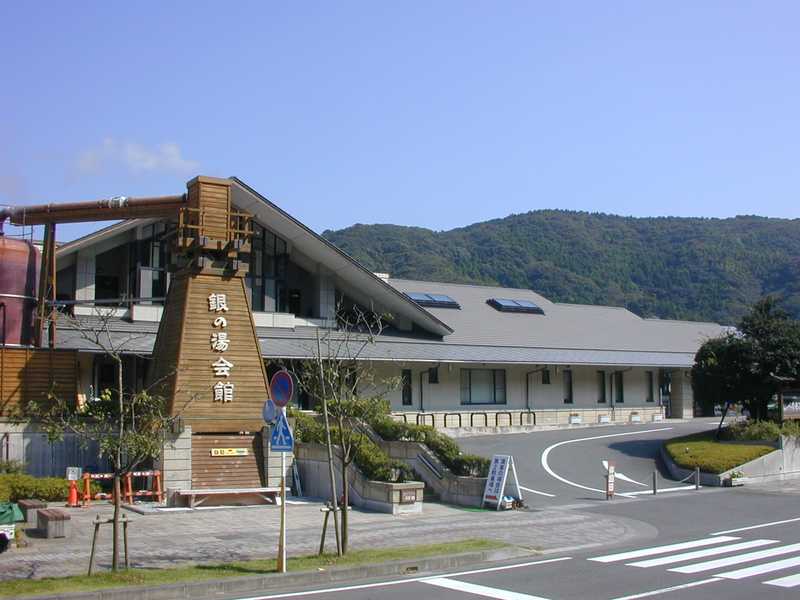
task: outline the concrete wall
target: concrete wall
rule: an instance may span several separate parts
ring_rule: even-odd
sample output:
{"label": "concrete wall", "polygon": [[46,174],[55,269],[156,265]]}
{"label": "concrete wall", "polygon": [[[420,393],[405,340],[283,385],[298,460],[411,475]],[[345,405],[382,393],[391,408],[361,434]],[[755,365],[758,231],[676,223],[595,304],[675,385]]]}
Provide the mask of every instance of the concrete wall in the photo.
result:
{"label": "concrete wall", "polygon": [[672,372],[671,387],[671,418],[692,418],[694,415],[694,403],[693,390],[691,384],[690,370],[677,370]]}
{"label": "concrete wall", "polygon": [[[424,486],[422,482],[388,483],[367,480],[355,466],[351,465],[348,470],[349,498],[352,505],[372,511],[394,514],[418,513],[422,511]],[[301,443],[296,445],[296,457],[305,495],[325,499],[330,499],[330,479],[326,447],[320,444]],[[412,504],[400,504],[400,497],[403,490],[415,492],[417,501]],[[336,462],[335,476],[338,496],[342,495],[342,483],[338,461]]]}
{"label": "concrete wall", "polygon": [[[529,407],[533,410],[549,409],[568,410],[610,410],[612,403],[618,411],[637,407],[646,408],[658,408],[658,369],[632,368],[624,372],[624,404],[613,403],[612,376],[613,370],[596,367],[573,367],[573,404],[565,404],[563,393],[563,367],[550,367],[550,384],[543,384],[541,372],[530,373],[536,367],[509,365],[475,365],[475,368],[504,369],[506,374],[506,405],[462,405],[460,398],[460,373],[462,368],[471,368],[471,365],[443,364],[439,366],[439,384],[428,383],[428,369],[436,364],[404,363],[373,363],[380,378],[398,377],[404,367],[412,370],[412,406],[402,406],[402,391],[398,389],[387,394],[393,411],[419,411],[421,403],[425,411],[452,411],[523,410]],[[606,404],[598,403],[597,370],[606,371]],[[647,402],[646,373],[649,369],[653,374],[653,402]],[[530,383],[526,388],[526,377]]]}
{"label": "concrete wall", "polygon": [[190,426],[186,426],[182,433],[169,435],[164,445],[161,459],[155,463],[162,472],[162,484],[168,502],[173,503],[173,491],[192,488],[192,432]]}

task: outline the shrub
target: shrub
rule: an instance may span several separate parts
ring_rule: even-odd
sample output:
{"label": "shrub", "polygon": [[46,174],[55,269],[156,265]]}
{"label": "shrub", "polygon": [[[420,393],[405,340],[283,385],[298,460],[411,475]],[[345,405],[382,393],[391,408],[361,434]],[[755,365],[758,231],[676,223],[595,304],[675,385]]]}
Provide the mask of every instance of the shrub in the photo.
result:
{"label": "shrub", "polygon": [[458,445],[452,438],[427,425],[417,425],[399,422],[387,417],[382,417],[370,423],[377,434],[387,441],[413,441],[425,444],[450,471],[457,475],[466,476],[485,477],[488,473],[490,462],[487,458],[471,454],[462,454]]}
{"label": "shrub", "polygon": [[698,467],[704,472],[718,474],[748,462],[754,459],[774,451],[773,447],[761,445],[721,443],[715,441],[715,431],[707,431],[677,438],[673,438],[665,443],[665,449],[672,459],[681,467],[691,469]]}
{"label": "shrub", "polygon": [[[364,476],[371,480],[387,482],[402,482],[411,479],[412,471],[406,464],[400,461],[390,459],[377,445],[367,439],[362,439],[354,451],[354,462]],[[325,444],[326,442],[324,426],[321,420],[312,415],[298,411],[291,411],[290,416],[294,418],[294,435],[297,442]],[[332,440],[337,440],[337,428],[332,426],[331,431]]]}
{"label": "shrub", "polygon": [[38,478],[25,474],[6,474],[0,476],[0,500],[15,502],[21,499],[37,499],[45,501],[66,501],[69,483],[65,478],[51,477]]}
{"label": "shrub", "polygon": [[735,441],[775,441],[782,435],[792,437],[800,437],[800,423],[792,421],[785,422],[782,426],[772,421],[754,421],[745,423],[737,423],[723,429],[721,433],[721,439]]}
{"label": "shrub", "polygon": [[24,465],[22,462],[13,460],[0,460],[0,474],[19,474],[24,473]]}
{"label": "shrub", "polygon": [[412,478],[412,469],[402,461],[390,459],[376,444],[368,440],[363,440],[356,449],[354,461],[364,475],[371,480],[389,482],[403,482]]}

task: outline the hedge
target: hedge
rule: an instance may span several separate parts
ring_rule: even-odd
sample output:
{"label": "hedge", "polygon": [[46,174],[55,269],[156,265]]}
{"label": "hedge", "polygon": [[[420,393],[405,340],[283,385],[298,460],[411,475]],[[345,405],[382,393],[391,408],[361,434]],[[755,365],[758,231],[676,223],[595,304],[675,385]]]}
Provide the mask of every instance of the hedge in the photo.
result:
{"label": "hedge", "polygon": [[739,423],[731,425],[722,429],[720,438],[724,440],[743,441],[776,441],[781,435],[796,438],[800,437],[800,423],[793,421],[787,421],[781,425],[771,421],[751,421],[753,422]]}
{"label": "hedge", "polygon": [[704,472],[718,474],[726,471],[767,454],[775,450],[771,446],[747,444],[721,443],[715,440],[715,431],[708,431],[672,439],[665,443],[665,449],[676,464],[681,467],[689,469],[694,469],[698,467]]}
{"label": "hedge", "polygon": [[457,475],[479,477],[487,477],[490,464],[490,459],[472,454],[463,454],[458,445],[452,438],[436,430],[432,426],[403,423],[387,417],[380,417],[370,424],[379,436],[388,441],[413,441],[425,444],[450,471]]}
{"label": "hedge", "polygon": [[[410,467],[401,461],[391,459],[375,444],[370,439],[362,438],[355,447],[354,462],[365,477],[370,480],[386,482],[403,482],[413,479],[413,472]],[[294,434],[296,441],[301,442],[326,444],[324,425],[313,416],[299,412],[293,412],[291,416],[294,417]],[[331,434],[334,444],[337,437],[337,428],[331,427]]]}
{"label": "hedge", "polygon": [[66,501],[69,488],[69,481],[63,478],[53,477],[38,478],[25,474],[2,474],[0,478],[0,501],[7,501],[16,502],[21,499],[37,499],[45,501]]}

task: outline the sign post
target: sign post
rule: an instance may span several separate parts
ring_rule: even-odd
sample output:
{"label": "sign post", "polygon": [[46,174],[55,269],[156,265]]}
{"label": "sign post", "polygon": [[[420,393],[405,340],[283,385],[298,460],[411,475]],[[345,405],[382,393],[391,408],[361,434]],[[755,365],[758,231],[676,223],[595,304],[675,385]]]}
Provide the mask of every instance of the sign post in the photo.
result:
{"label": "sign post", "polygon": [[614,496],[615,482],[615,465],[609,460],[606,478],[606,496],[607,500],[611,500]]}
{"label": "sign post", "polygon": [[[277,408],[276,420],[272,430],[270,442],[271,450],[281,454],[280,492],[281,502],[281,518],[277,565],[279,572],[286,573],[287,567],[286,544],[286,452],[293,452],[294,440],[286,418],[285,407],[293,395],[293,381],[287,371],[278,371],[272,378],[270,384],[271,400]],[[268,403],[264,409],[265,419],[268,415]]]}
{"label": "sign post", "polygon": [[503,502],[503,495],[505,490],[509,469],[512,474],[516,488],[517,499],[522,501],[522,494],[519,484],[514,463],[513,456],[507,455],[494,455],[491,462],[483,496],[482,505],[488,502],[495,504],[497,510],[499,510]]}

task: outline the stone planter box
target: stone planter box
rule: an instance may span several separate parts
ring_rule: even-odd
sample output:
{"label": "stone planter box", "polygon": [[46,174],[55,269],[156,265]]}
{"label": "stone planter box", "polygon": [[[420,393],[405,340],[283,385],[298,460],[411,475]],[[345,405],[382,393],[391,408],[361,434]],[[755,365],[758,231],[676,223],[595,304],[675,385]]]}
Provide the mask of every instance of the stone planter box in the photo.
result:
{"label": "stone planter box", "polygon": [[424,481],[427,486],[444,502],[462,506],[481,507],[486,477],[472,477],[458,476],[449,471],[429,449],[421,443],[408,441],[385,441],[376,437],[375,442],[393,459],[401,460],[413,468]]}
{"label": "stone planter box", "polygon": [[[349,491],[349,500],[352,505],[364,509],[396,515],[401,514],[422,512],[425,483],[416,481],[399,483],[380,482],[369,480],[359,471],[354,463],[348,469]],[[305,495],[320,498],[330,498],[330,483],[326,447],[321,444],[297,443],[295,447],[295,459],[297,463]],[[342,494],[341,476],[337,459],[335,474],[338,495]],[[335,446],[334,451],[337,457],[341,455]]]}

